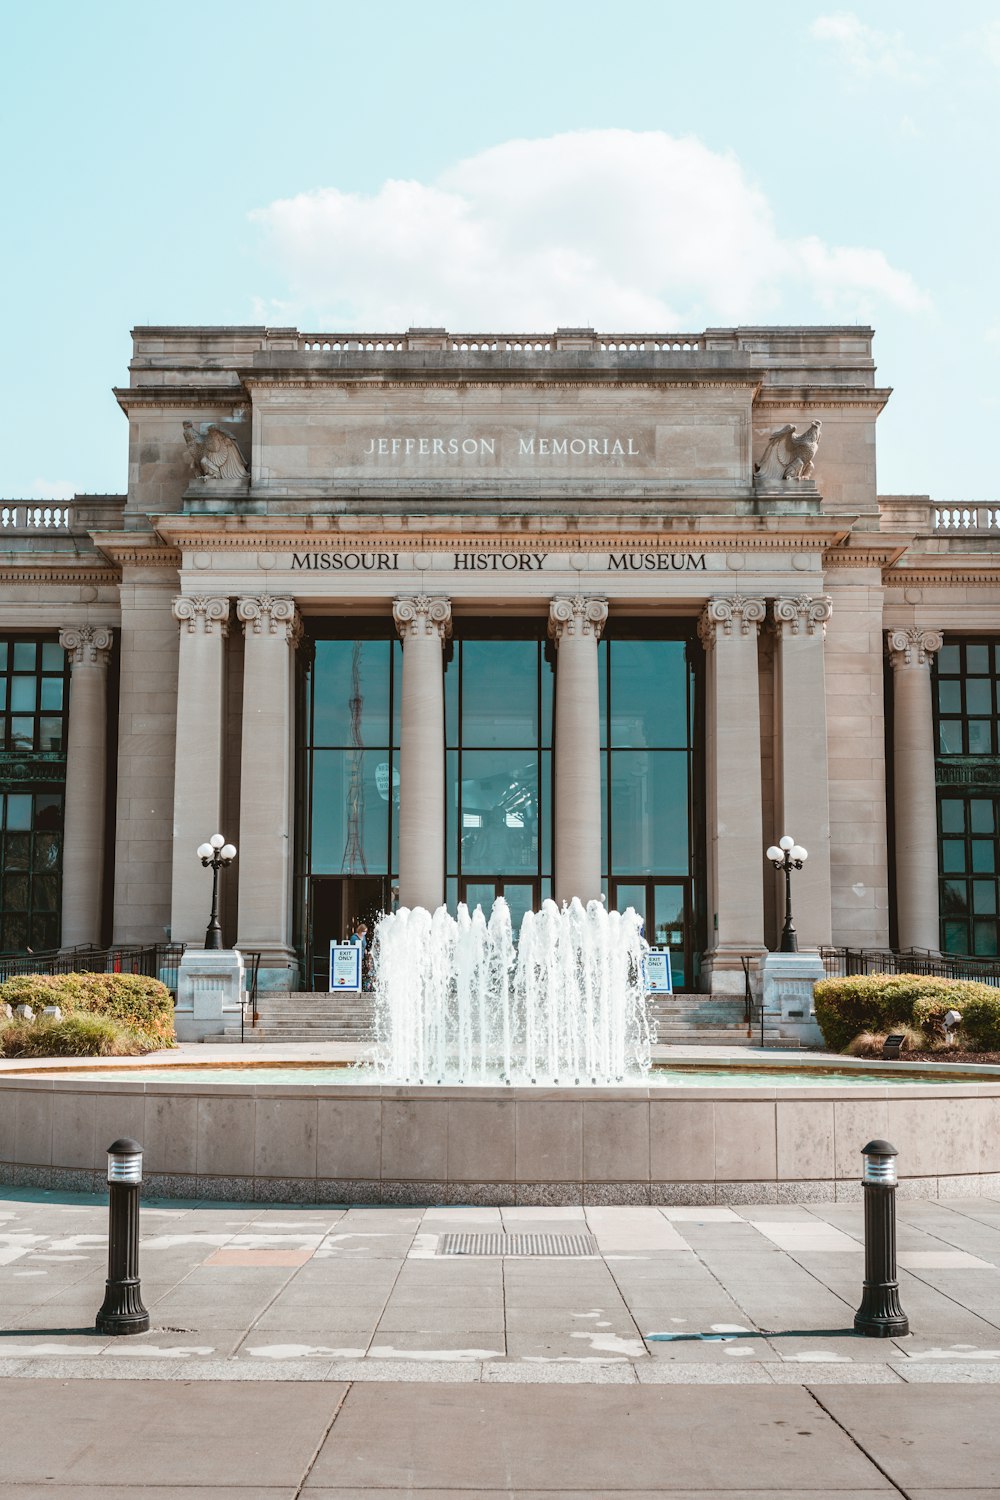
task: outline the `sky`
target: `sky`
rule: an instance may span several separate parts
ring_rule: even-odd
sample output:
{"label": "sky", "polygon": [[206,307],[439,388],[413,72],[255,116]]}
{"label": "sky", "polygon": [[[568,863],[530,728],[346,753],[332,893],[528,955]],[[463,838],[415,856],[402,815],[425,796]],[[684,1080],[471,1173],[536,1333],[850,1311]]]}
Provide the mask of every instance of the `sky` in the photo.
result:
{"label": "sky", "polygon": [[429,323],[458,332],[546,332],[567,324],[612,332],[689,332],[741,323],[871,323],[880,383],[895,391],[879,422],[878,489],[950,500],[1000,500],[991,462],[1000,404],[1000,310],[997,293],[1000,8],[991,0],[882,0],[845,7],[806,0],[601,0],[383,0],[366,6],[355,0],[0,0],[0,185],[0,283],[4,291],[0,407],[0,496],[51,499],[126,488],[127,426],[110,390],[127,382],[131,327],[143,324],[264,324],[317,332],[394,332]]}

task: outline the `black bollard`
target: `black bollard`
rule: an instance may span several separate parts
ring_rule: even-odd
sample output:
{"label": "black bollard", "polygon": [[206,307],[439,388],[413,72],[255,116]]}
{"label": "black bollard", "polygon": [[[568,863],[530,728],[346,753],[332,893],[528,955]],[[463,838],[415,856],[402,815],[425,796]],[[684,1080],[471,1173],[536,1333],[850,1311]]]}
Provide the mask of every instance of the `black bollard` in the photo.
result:
{"label": "black bollard", "polygon": [[96,1319],[96,1331],[103,1334],[122,1335],[146,1332],[150,1325],[150,1317],[142,1302],[138,1271],[139,1205],[142,1176],[142,1147],[134,1140],[123,1138],[114,1142],[108,1149],[109,1215],[109,1257],[105,1299]]}
{"label": "black bollard", "polygon": [[897,1149],[884,1140],[873,1140],[863,1148],[863,1172],[865,1243],[865,1275],[862,1302],[854,1320],[855,1332],[870,1337],[895,1337],[909,1334],[909,1322],[900,1305],[897,1280],[895,1203],[897,1180],[896,1163]]}

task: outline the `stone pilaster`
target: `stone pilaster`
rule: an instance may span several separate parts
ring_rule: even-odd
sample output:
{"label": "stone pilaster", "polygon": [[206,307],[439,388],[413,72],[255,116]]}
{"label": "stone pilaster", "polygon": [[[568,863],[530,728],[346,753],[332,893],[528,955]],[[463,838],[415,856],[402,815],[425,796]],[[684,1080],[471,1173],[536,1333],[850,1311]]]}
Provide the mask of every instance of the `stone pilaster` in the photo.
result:
{"label": "stone pilaster", "polygon": [[203,870],[196,858],[196,849],[216,832],[227,832],[221,826],[221,796],[223,765],[224,642],[229,630],[230,602],[226,596],[184,596],[173,599],[172,612],[180,627],[174,779],[174,806],[170,928],[172,941],[202,946],[211,903],[211,873]]}
{"label": "stone pilaster", "polygon": [[245,643],[240,804],[238,947],[262,952],[267,970],[260,980],[265,987],[288,988],[296,982],[294,953],[291,944],[292,816],[294,745],[294,653],[301,635],[301,623],[293,598],[267,596],[242,598],[237,601],[237,617],[243,624]]}
{"label": "stone pilaster", "polygon": [[87,625],[62,629],[59,641],[70,657],[70,682],[65,803],[61,941],[64,948],[84,944],[99,945],[102,939],[102,917],[107,760],[107,669],[113,637],[110,627]]}
{"label": "stone pilaster", "polygon": [[601,897],[601,789],[599,687],[597,647],[609,611],[606,599],[579,596],[554,598],[550,604],[548,631],[557,646],[554,759],[554,897],[559,904],[577,897],[584,902]]}
{"label": "stone pilaster", "polygon": [[887,646],[893,671],[893,748],[896,872],[897,943],[901,949],[920,948],[939,950],[939,913],[935,757],[931,675],[932,659],[944,642],[940,631],[912,627],[887,632]]}
{"label": "stone pilaster", "polygon": [[741,955],[763,953],[763,837],[761,803],[761,755],[758,656],[758,635],[767,612],[763,598],[737,596],[709,599],[699,621],[698,633],[707,654],[707,715],[706,786],[709,881],[708,965],[713,992],[743,992]]}
{"label": "stone pilaster", "polygon": [[765,839],[789,834],[808,851],[808,862],[796,877],[793,891],[794,915],[800,949],[829,945],[832,941],[831,846],[828,781],[828,749],[824,655],[825,628],[832,615],[832,601],[827,595],[776,598],[771,609],[777,642],[775,665],[775,754],[777,822],[782,826],[765,831]]}
{"label": "stone pilaster", "polygon": [[445,855],[444,696],[442,646],[451,632],[451,602],[446,597],[423,595],[399,598],[393,601],[393,617],[403,645],[400,763],[399,838],[399,881],[401,905],[435,910],[445,900]]}

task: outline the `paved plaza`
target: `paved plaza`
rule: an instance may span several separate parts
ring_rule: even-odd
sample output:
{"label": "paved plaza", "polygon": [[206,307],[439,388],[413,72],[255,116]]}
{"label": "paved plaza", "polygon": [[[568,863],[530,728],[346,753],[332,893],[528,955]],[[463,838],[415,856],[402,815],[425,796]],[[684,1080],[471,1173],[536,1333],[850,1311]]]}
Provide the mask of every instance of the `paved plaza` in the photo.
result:
{"label": "paved plaza", "polygon": [[[92,1331],[105,1275],[106,1199],[7,1188],[0,1200],[0,1397],[5,1412],[0,1500],[151,1494],[157,1500],[383,1496],[685,1496],[934,1497],[956,1494],[981,1500],[1000,1491],[1000,1433],[995,1418],[1000,1377],[1000,1201],[898,1202],[901,1298],[914,1332],[900,1340],[860,1340],[851,1331],[863,1274],[860,1205],[565,1209],[353,1208],[146,1201],[142,1211],[141,1287],[152,1318],[149,1334],[115,1341]],[[461,1235],[573,1237],[533,1242],[539,1249],[590,1250],[584,1255],[447,1254]]]}

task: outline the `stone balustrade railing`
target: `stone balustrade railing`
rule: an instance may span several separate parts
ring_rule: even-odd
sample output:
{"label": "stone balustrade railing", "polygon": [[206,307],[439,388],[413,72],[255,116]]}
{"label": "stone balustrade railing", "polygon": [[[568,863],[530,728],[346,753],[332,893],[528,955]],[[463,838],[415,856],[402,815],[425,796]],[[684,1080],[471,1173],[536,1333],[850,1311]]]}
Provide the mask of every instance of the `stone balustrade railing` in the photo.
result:
{"label": "stone balustrade railing", "polygon": [[42,532],[68,532],[72,530],[73,519],[71,506],[66,503],[44,503],[28,500],[0,501],[0,533],[36,534]]}
{"label": "stone balustrade railing", "polygon": [[1000,533],[1000,503],[957,503],[935,505],[932,514],[933,530],[939,532],[966,533]]}
{"label": "stone balustrade railing", "polygon": [[310,333],[297,335],[293,346],[304,352],[329,352],[390,353],[432,349],[461,353],[542,353],[564,350],[587,350],[600,353],[659,353],[698,352],[704,348],[704,336],[699,334],[636,334],[620,333],[598,334],[590,330],[557,330],[555,334],[516,333],[512,334],[468,333],[453,334],[436,329],[403,334],[344,333],[330,334]]}

